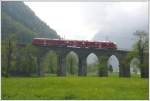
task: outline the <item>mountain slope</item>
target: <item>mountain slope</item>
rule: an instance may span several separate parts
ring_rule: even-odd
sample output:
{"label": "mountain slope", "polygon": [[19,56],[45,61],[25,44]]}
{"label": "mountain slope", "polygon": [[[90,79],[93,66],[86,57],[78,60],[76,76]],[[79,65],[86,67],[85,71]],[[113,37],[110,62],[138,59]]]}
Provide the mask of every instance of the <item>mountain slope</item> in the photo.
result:
{"label": "mountain slope", "polygon": [[2,25],[1,23],[2,35],[2,39],[4,39],[13,36],[18,40],[16,41],[23,42],[30,42],[33,37],[40,37],[55,38],[59,38],[59,35],[57,35],[56,31],[52,29],[37,17],[32,10],[28,7],[22,2],[18,1],[4,1],[2,2],[1,15],[1,19]]}

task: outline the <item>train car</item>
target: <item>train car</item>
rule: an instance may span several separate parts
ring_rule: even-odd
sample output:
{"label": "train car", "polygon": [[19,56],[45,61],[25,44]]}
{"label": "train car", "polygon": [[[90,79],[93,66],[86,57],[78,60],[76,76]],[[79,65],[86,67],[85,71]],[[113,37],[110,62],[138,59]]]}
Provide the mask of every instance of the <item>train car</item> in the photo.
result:
{"label": "train car", "polygon": [[35,45],[48,46],[66,46],[65,40],[54,39],[42,38],[33,38],[32,40],[32,44]]}
{"label": "train car", "polygon": [[113,42],[107,41],[85,41],[73,40],[69,40],[55,39],[41,38],[34,38],[32,39],[32,43],[33,45],[48,46],[54,46],[69,47],[84,48],[94,48],[109,49],[117,49],[117,45]]}
{"label": "train car", "polygon": [[32,44],[35,45],[45,45],[48,39],[46,38],[33,38],[32,40]]}

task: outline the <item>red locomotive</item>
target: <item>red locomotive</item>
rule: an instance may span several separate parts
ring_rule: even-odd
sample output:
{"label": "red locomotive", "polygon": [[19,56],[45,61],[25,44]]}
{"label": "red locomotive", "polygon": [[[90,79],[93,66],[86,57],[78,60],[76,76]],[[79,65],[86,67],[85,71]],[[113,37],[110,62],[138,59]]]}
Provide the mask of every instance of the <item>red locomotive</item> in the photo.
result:
{"label": "red locomotive", "polygon": [[117,45],[115,43],[108,41],[96,41],[98,42],[94,41],[85,41],[73,40],[69,40],[55,39],[41,38],[33,38],[32,40],[32,44],[34,45],[49,46],[64,46],[69,47],[84,48],[102,48],[113,49],[117,49]]}

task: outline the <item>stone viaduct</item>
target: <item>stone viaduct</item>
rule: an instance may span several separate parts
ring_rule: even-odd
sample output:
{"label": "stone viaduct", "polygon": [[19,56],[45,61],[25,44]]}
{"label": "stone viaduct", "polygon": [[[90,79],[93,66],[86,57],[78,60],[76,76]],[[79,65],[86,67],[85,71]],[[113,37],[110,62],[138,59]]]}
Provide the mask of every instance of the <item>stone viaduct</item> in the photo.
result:
{"label": "stone viaduct", "polygon": [[[100,61],[105,61],[105,64],[103,64],[107,67],[107,60],[108,60],[110,56],[114,55],[118,58],[119,62],[119,77],[130,77],[130,62],[126,64],[123,62],[126,62],[126,57],[128,53],[128,51],[120,50],[105,49],[87,48],[68,47],[63,46],[35,46],[41,50],[37,57],[37,61],[38,75],[42,76],[44,74],[42,70],[41,63],[46,54],[50,51],[54,51],[57,54],[58,58],[58,70],[57,75],[60,76],[66,76],[65,59],[65,58],[71,51],[75,52],[78,56],[78,61],[79,59],[78,66],[78,75],[81,76],[86,76],[87,74],[87,64],[86,60],[89,54],[93,53],[97,56]],[[100,72],[100,75],[98,76],[108,76],[108,72],[107,68],[101,68],[99,72]],[[148,77],[148,69],[142,68],[141,69],[141,77]]]}

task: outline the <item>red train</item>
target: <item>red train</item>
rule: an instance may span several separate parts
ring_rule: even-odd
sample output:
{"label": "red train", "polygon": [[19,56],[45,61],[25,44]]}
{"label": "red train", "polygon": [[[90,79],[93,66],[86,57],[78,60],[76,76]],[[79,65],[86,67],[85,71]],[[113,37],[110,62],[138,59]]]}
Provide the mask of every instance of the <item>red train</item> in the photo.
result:
{"label": "red train", "polygon": [[50,46],[64,46],[69,47],[84,48],[102,48],[113,49],[117,49],[117,45],[115,43],[108,41],[96,41],[98,42],[94,41],[85,41],[71,40],[54,39],[42,38],[33,38],[32,40],[32,44],[35,45]]}

